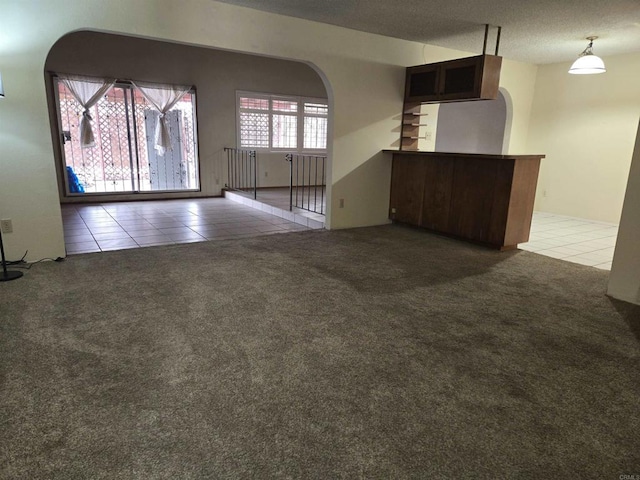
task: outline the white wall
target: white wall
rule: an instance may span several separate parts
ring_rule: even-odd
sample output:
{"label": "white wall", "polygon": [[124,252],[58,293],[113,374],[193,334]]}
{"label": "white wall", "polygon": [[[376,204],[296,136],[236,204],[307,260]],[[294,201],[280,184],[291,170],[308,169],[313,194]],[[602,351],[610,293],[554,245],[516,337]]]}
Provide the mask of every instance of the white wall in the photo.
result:
{"label": "white wall", "polygon": [[[340,28],[233,6],[209,0],[189,0],[188,5],[172,0],[63,0],[56,1],[16,0],[4,3],[0,20],[0,63],[7,97],[0,105],[0,157],[2,164],[0,179],[0,217],[14,219],[14,233],[4,236],[9,257],[14,258],[29,250],[28,260],[65,255],[45,95],[43,68],[47,53],[56,40],[72,30],[93,29],[306,61],[317,68],[325,80],[333,115],[330,125],[330,145],[328,225],[332,228],[372,225],[387,222],[391,156],[381,153],[381,149],[397,147],[399,138],[398,130],[404,83],[404,66],[450,59],[470,54]],[[501,85],[509,91],[513,101],[513,125],[509,153],[525,153],[536,66],[504,61]],[[333,208],[339,198],[344,198],[344,209]]]}
{"label": "white wall", "polygon": [[[420,122],[427,125],[419,128],[419,132],[418,149],[422,151],[435,151],[436,149],[437,129],[440,104],[422,104],[420,111],[422,114]],[[397,130],[400,131],[400,126]]]}
{"label": "white wall", "polygon": [[536,205],[537,210],[602,221],[618,223],[620,217],[633,149],[640,107],[640,54],[629,54],[604,58],[608,72],[598,75],[571,75],[567,73],[569,63],[547,65],[539,67],[531,121],[529,149],[532,153],[542,153],[548,155],[542,162],[537,192]]}
{"label": "white wall", "polygon": [[504,95],[507,106],[507,130],[505,134],[508,138],[503,148],[503,154],[530,154],[539,152],[530,151],[528,145],[529,125],[534,97],[533,93],[536,85],[538,66],[503,59],[500,81],[500,91]]}
{"label": "white wall", "polygon": [[455,102],[442,104],[439,109],[435,150],[442,152],[451,152],[489,154],[502,154],[507,114],[506,109],[507,105],[503,94],[499,91],[497,99],[471,102]]}
{"label": "white wall", "polygon": [[620,228],[616,246],[608,288],[608,294],[615,298],[640,305],[640,124],[639,122],[636,137],[635,146],[626,192],[625,200],[620,223]]}

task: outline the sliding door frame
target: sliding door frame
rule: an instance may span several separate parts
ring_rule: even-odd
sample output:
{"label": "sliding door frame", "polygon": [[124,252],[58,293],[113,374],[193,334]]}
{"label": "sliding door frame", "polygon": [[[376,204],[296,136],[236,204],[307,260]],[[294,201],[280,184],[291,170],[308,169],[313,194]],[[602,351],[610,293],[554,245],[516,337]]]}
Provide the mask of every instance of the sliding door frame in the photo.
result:
{"label": "sliding door frame", "polygon": [[134,197],[153,199],[164,198],[188,198],[202,191],[201,172],[199,149],[197,112],[196,108],[197,96],[195,87],[188,92],[191,96],[192,119],[189,126],[191,132],[187,148],[192,150],[194,168],[187,167],[186,172],[193,172],[196,188],[154,190],[142,190],[142,173],[141,162],[146,162],[141,156],[141,141],[146,149],[148,143],[136,120],[136,109],[141,107],[136,104],[134,87],[130,82],[117,81],[112,88],[121,88],[123,92],[125,110],[126,126],[120,126],[122,133],[127,135],[126,143],[128,152],[131,190],[77,193],[71,191],[67,171],[67,161],[65,151],[65,130],[63,130],[62,112],[60,101],[59,85],[60,81],[56,73],[48,72],[51,76],[51,86],[53,97],[57,131],[57,142],[54,138],[54,146],[57,146],[60,156],[59,163],[59,174],[61,201],[68,200],[93,202],[97,201],[128,200]]}

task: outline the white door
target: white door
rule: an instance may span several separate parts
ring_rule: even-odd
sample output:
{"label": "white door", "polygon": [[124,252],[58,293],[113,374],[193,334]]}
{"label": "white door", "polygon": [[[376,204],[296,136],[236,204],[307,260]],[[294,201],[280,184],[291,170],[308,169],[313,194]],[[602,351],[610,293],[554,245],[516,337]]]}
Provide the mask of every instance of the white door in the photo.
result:
{"label": "white door", "polygon": [[186,162],[183,160],[182,123],[181,112],[177,110],[168,111],[166,115],[170,137],[170,146],[162,156],[154,148],[156,126],[159,120],[159,112],[152,110],[146,110],[145,115],[146,138],[149,166],[149,177],[152,191],[182,190],[189,188]]}

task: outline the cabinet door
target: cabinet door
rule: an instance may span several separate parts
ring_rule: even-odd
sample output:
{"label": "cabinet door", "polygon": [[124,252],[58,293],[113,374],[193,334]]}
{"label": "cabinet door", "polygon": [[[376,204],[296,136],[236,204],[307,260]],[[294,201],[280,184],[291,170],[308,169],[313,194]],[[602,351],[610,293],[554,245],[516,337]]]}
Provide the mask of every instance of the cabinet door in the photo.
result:
{"label": "cabinet door", "polygon": [[392,167],[391,192],[390,205],[390,218],[396,221],[413,225],[419,225],[422,213],[422,207],[425,173],[425,161],[421,158],[413,158],[405,156],[394,155]]}
{"label": "cabinet door", "polygon": [[439,86],[440,82],[439,75],[439,64],[430,64],[407,68],[405,91],[405,101],[416,102],[425,102],[434,101],[439,98]]}
{"label": "cabinet door", "polygon": [[455,162],[453,177],[451,209],[450,213],[451,223],[451,233],[473,240],[483,242],[489,242],[489,230],[491,226],[491,219],[497,168],[500,160],[469,158],[458,158]]}
{"label": "cabinet door", "polygon": [[439,84],[440,100],[450,100],[476,98],[479,97],[482,77],[482,56],[478,57],[473,57],[452,62],[443,63],[440,70]]}
{"label": "cabinet door", "polygon": [[433,230],[446,233],[450,232],[449,221],[453,174],[454,159],[445,157],[432,157],[424,159],[425,165],[425,184],[423,198],[423,206],[420,226]]}

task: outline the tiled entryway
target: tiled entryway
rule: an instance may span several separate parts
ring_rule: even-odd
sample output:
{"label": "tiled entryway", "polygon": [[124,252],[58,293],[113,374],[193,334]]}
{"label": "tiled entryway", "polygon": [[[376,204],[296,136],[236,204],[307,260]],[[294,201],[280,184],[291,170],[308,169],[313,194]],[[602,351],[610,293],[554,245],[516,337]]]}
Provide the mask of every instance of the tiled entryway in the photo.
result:
{"label": "tiled entryway", "polygon": [[195,242],[282,233],[311,229],[309,227],[266,212],[260,211],[224,198],[209,198],[205,199],[195,199],[89,204],[62,205],[62,213],[67,253],[72,254],[124,249],[148,246]]}
{"label": "tiled entryway", "polygon": [[618,225],[609,223],[599,222],[547,213],[539,212],[534,212],[529,243],[519,244],[520,249],[572,262],[595,267],[606,270],[610,270],[618,232]]}

